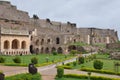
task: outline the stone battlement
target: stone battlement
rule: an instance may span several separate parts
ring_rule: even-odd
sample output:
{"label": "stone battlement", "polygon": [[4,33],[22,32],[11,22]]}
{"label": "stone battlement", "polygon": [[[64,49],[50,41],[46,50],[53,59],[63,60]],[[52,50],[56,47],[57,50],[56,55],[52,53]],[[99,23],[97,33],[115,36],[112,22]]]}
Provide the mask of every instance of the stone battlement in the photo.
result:
{"label": "stone battlement", "polygon": [[[22,21],[28,22],[30,17],[29,18],[28,12],[23,11],[19,10],[17,10],[16,6],[12,5],[11,4],[9,1],[0,1],[0,18],[11,20]],[[9,14],[8,15],[8,13],[9,13]]]}

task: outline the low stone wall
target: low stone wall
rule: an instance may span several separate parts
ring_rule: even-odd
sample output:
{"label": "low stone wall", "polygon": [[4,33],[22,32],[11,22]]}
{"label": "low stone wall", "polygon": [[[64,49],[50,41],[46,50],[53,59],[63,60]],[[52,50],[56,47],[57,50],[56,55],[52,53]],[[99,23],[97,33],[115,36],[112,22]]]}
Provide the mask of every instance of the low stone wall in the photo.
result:
{"label": "low stone wall", "polygon": [[106,44],[106,48],[109,49],[120,49],[120,43],[109,43],[111,44]]}

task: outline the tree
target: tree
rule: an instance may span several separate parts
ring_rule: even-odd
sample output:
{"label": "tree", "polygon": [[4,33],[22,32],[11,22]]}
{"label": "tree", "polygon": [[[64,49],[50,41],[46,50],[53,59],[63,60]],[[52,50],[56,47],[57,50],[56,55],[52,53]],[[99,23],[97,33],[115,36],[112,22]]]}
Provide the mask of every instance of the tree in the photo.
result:
{"label": "tree", "polygon": [[95,60],[93,64],[94,68],[100,70],[103,68],[103,62],[99,60]]}

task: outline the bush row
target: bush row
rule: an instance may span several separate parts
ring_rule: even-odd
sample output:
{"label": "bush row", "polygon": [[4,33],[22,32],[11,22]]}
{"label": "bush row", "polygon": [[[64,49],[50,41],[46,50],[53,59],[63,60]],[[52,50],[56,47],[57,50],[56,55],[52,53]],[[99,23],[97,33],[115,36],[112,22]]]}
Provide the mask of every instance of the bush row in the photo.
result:
{"label": "bush row", "polygon": [[[63,76],[66,78],[71,78],[84,79],[88,79],[88,76],[84,75],[71,74],[67,74]],[[116,78],[118,79],[112,78],[102,77],[96,76],[92,76],[91,75],[90,80],[120,80],[120,79]]]}
{"label": "bush row", "polygon": [[56,68],[61,67],[65,69],[72,69],[74,67],[70,66],[63,65],[61,66],[56,66],[58,67]]}
{"label": "bush row", "polygon": [[38,74],[33,75],[28,73],[26,74],[21,74],[13,76],[7,77],[6,76],[5,80],[41,80],[41,76],[42,75]]}
{"label": "bush row", "polygon": [[87,71],[99,73],[102,73],[105,74],[103,73],[108,74],[120,75],[120,73],[116,73],[111,71],[105,70],[98,70],[86,68],[82,68],[79,70],[86,71]]}

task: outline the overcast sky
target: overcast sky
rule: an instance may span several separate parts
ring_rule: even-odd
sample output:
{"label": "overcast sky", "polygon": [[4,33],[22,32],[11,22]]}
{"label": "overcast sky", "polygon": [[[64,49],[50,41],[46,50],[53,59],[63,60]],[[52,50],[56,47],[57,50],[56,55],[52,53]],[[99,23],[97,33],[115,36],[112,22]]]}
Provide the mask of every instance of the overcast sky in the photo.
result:
{"label": "overcast sky", "polygon": [[120,36],[120,0],[11,0],[11,3],[17,6],[19,8],[17,9],[23,10],[29,12],[29,15],[32,16],[34,14],[36,14],[40,17],[38,18],[44,19],[48,18],[52,20],[64,22],[71,21],[69,22],[77,23],[77,26],[80,27],[90,27],[103,28],[108,29],[108,28],[117,30],[119,33],[119,38]]}

